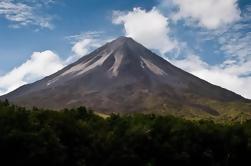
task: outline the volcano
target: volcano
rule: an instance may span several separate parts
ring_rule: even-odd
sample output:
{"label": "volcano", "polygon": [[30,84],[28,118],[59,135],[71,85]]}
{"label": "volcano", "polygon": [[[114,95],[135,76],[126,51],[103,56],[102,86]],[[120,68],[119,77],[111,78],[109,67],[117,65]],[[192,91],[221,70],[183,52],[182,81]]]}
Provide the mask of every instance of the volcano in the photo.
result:
{"label": "volcano", "polygon": [[20,106],[46,108],[59,110],[65,108],[72,108],[80,106],[85,106],[98,112],[107,113],[129,113],[136,112],[166,114],[170,114],[186,116],[219,116],[229,111],[229,105],[237,107],[231,107],[232,111],[238,112],[242,111],[238,105],[247,105],[244,110],[250,109],[250,101],[235,93],[220,87],[211,84],[176,67],[164,59],[149,50],[131,38],[123,37],[119,38],[106,44],[54,74],[36,82],[31,84],[25,85],[10,93],[1,97],[1,99],[7,99]]}

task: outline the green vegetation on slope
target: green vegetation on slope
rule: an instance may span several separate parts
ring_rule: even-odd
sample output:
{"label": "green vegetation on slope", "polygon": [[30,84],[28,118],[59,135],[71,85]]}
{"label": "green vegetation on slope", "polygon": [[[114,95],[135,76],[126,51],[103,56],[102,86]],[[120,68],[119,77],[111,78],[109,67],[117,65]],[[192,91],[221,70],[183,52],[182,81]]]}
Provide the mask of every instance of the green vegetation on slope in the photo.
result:
{"label": "green vegetation on slope", "polygon": [[83,106],[77,109],[58,111],[42,110],[36,109],[30,110],[10,105],[7,101],[0,103],[0,151],[1,165],[36,166],[124,166],[134,165],[141,166],[158,166],[173,165],[194,166],[198,165],[209,166],[248,165],[251,161],[251,121],[247,121],[242,124],[237,123],[233,124],[216,124],[211,121],[190,121],[169,116],[144,115],[140,114],[120,116],[118,115],[112,115],[109,117],[103,118],[87,110]]}

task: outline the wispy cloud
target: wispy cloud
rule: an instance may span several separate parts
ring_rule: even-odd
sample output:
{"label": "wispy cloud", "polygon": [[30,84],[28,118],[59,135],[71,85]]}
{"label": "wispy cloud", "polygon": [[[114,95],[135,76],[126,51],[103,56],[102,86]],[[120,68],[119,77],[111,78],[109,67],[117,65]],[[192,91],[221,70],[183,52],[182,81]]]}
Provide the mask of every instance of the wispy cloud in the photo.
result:
{"label": "wispy cloud", "polygon": [[250,74],[251,70],[251,66],[247,68],[247,64],[251,64],[251,46],[250,48],[251,34],[250,30],[251,28],[251,7],[247,6],[244,10],[243,8],[242,16],[240,20],[236,23],[232,25],[216,30],[212,31],[205,31],[199,36],[203,39],[207,39],[212,40],[219,44],[219,51],[220,51],[225,54],[225,60],[222,65],[223,66],[239,65],[239,68],[243,68],[243,66],[246,66],[246,71],[241,75],[246,75],[245,73],[249,72]]}
{"label": "wispy cloud", "polygon": [[27,2],[28,1],[23,1],[5,0],[0,0],[0,16],[10,21],[11,22],[10,27],[17,28],[24,26],[32,25],[37,26],[43,28],[53,29],[53,25],[51,22],[53,17],[39,13],[39,11],[41,7],[40,5],[47,5],[55,1],[51,1],[45,0],[44,2],[36,1],[36,2],[31,1]]}
{"label": "wispy cloud", "polygon": [[251,10],[249,10],[249,8],[251,9],[251,7],[248,7],[243,14],[241,21],[227,29],[224,33],[217,36],[216,35],[216,39],[218,36],[218,42],[219,42],[221,46],[221,50],[227,53],[230,57],[231,58],[236,59],[241,62],[250,61],[251,61],[251,44],[250,46],[251,38],[251,30],[250,32],[251,26]]}

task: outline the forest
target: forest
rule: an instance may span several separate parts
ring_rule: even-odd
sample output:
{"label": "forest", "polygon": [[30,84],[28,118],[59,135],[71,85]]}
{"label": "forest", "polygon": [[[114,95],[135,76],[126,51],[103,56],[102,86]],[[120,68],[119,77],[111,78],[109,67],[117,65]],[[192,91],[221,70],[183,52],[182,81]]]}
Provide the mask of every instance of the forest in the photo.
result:
{"label": "forest", "polygon": [[134,166],[161,166],[172,165],[195,166],[221,166],[250,165],[251,161],[251,121],[246,121],[242,123],[216,123],[212,121],[191,121],[171,116],[159,116],[152,114],[146,115],[140,114],[126,115],[122,116],[113,114],[105,118],[98,115],[84,107],[80,107],[75,109],[66,109],[61,111],[41,110],[36,108],[28,109],[11,105],[7,100],[0,103],[0,153],[1,165],[16,166]]}

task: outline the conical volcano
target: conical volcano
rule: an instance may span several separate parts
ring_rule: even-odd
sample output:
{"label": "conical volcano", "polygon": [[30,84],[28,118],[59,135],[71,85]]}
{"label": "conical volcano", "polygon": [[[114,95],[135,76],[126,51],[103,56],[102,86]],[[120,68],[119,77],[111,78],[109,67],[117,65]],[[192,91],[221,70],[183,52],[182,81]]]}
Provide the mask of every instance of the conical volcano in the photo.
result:
{"label": "conical volcano", "polygon": [[81,106],[86,106],[98,112],[102,112],[109,113],[113,112],[126,113],[136,112],[157,113],[163,114],[167,113],[185,115],[187,114],[195,116],[198,114],[213,116],[217,116],[224,113],[226,103],[249,103],[249,101],[238,95],[230,91],[211,84],[192,75],[174,66],[170,63],[135,41],[131,38],[121,37],[108,43],[54,74],[34,83],[22,87],[0,98],[6,98],[16,104],[27,107],[37,106],[36,107],[56,109],[71,108]]}

